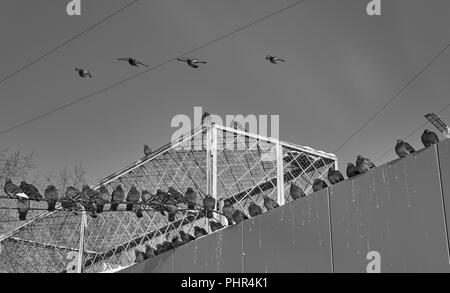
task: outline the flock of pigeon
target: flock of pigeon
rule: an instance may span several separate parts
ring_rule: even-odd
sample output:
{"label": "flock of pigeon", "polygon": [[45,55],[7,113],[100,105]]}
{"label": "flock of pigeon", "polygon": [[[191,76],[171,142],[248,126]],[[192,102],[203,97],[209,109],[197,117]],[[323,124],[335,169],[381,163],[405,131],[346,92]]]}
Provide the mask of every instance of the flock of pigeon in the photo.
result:
{"label": "flock of pigeon", "polygon": [[[175,59],[178,61],[187,63],[187,65],[193,68],[198,68],[200,63],[201,64],[207,64],[207,61],[203,61],[195,58],[191,58],[182,57]],[[135,67],[139,67],[141,66],[146,67],[150,67],[149,66],[138,60],[134,58],[130,57],[122,57],[117,59],[120,61],[124,61],[128,63],[130,65]],[[92,73],[88,70],[79,68],[75,68],[75,70],[81,78],[85,78],[87,77],[91,78],[93,77]],[[278,64],[278,62],[285,62],[285,60],[275,56],[270,55],[266,55],[266,60],[273,64]]]}

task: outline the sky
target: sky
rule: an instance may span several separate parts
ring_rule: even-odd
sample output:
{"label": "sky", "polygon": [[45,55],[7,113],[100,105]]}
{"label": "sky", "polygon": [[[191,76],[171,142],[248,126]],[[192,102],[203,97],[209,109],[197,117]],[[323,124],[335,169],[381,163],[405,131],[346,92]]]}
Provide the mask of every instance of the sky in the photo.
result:
{"label": "sky", "polygon": [[[171,119],[179,113],[193,117],[194,107],[199,105],[208,112],[220,115],[280,115],[280,139],[332,153],[351,135],[403,87],[450,42],[450,0],[382,0],[382,16],[368,16],[365,9],[370,0],[306,0],[305,2],[240,32],[194,52],[188,56],[208,60],[207,64],[195,70],[182,63],[175,61],[91,98],[0,136],[0,148],[34,153],[34,162],[40,172],[82,164],[87,170],[91,182],[106,177],[142,157],[144,143],[155,149],[169,142],[176,128],[171,128]],[[153,66],[248,24],[296,1],[259,0],[142,0],[115,16],[0,85],[0,132],[22,122],[110,85],[141,71],[115,59],[133,56]],[[82,0],[82,16],[67,16],[66,11],[67,0],[2,0],[0,6],[0,80],[131,1],[121,0]],[[337,153],[341,170],[359,154],[374,159],[395,146],[396,140],[405,137],[425,121],[424,114],[438,111],[450,102],[450,52],[446,51],[391,104]],[[95,78],[82,80],[76,74],[74,67],[89,69]],[[286,63],[272,65],[264,59],[269,53],[286,59]],[[421,148],[420,130],[408,140],[415,148]],[[381,164],[393,159],[396,155],[392,152],[377,163]],[[441,114],[450,123],[450,108]]]}

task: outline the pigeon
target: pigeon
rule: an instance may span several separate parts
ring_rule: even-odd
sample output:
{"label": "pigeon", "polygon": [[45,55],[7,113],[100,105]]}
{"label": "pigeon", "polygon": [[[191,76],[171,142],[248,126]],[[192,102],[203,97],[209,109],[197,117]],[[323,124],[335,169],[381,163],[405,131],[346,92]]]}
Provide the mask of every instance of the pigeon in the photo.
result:
{"label": "pigeon", "polygon": [[39,192],[38,190],[34,185],[26,183],[25,181],[22,181],[19,187],[29,198],[30,199],[34,200],[39,201],[43,199],[43,197]]}
{"label": "pigeon", "polygon": [[131,66],[138,67],[141,65],[145,67],[147,67],[149,66],[145,64],[138,60],[134,58],[128,57],[122,57],[117,59],[120,61],[124,61],[128,62]]}
{"label": "pigeon", "polygon": [[4,192],[11,198],[21,198],[28,199],[29,197],[16,185],[10,180],[12,179],[8,179],[5,181],[4,188]]}
{"label": "pigeon", "polygon": [[28,212],[30,208],[30,200],[28,199],[23,199],[19,198],[18,200],[17,198],[17,205],[19,217],[19,220],[24,221],[26,220],[26,217]]}
{"label": "pigeon", "polygon": [[97,218],[97,216],[96,212],[97,208],[95,203],[98,195],[98,192],[92,189],[87,185],[83,185],[82,188],[82,194],[81,203],[86,210],[86,211],[90,213],[91,217],[96,218]]}
{"label": "pigeon", "polygon": [[73,210],[77,207],[77,203],[83,196],[79,190],[72,186],[68,186],[64,194],[64,198],[65,199],[61,200],[61,205],[64,209],[69,210]]}
{"label": "pigeon", "polygon": [[313,183],[313,191],[316,192],[320,190],[324,189],[328,187],[327,183],[321,179],[317,178],[316,178]]}
{"label": "pigeon", "polygon": [[333,185],[345,180],[344,176],[342,174],[339,170],[335,170],[335,169],[334,165],[329,168],[327,176],[329,182]]}
{"label": "pigeon", "polygon": [[153,199],[154,201],[155,195],[152,195],[148,190],[143,190],[141,194],[142,200],[144,203],[149,204]]}
{"label": "pigeon", "polygon": [[229,225],[233,225],[233,214],[235,211],[235,209],[233,205],[226,201],[225,201],[223,206],[222,208],[222,212],[225,216],[227,218],[228,224]]}
{"label": "pigeon", "polygon": [[147,259],[155,256],[156,250],[147,243],[146,245],[145,243],[145,255]]}
{"label": "pigeon", "polygon": [[110,208],[111,211],[117,211],[117,209],[120,203],[124,200],[125,196],[124,190],[123,190],[121,185],[119,184],[118,184],[112,193],[112,202]]}
{"label": "pigeon", "polygon": [[260,206],[255,203],[251,203],[253,204],[250,204],[248,208],[249,214],[252,217],[254,217],[258,215],[262,214],[262,210]]}
{"label": "pigeon", "polygon": [[223,228],[225,227],[219,222],[214,221],[210,221],[209,224],[210,227],[212,232],[216,231]]}
{"label": "pigeon", "polygon": [[275,208],[279,207],[279,205],[275,200],[264,194],[263,193],[264,206],[266,209],[268,211]]}
{"label": "pigeon", "polygon": [[84,78],[87,77],[91,78],[93,77],[91,73],[87,70],[82,69],[78,68],[75,68],[75,71],[77,71],[80,77]]}
{"label": "pigeon", "polygon": [[164,241],[163,243],[162,241],[160,248],[160,252],[157,254],[160,254],[168,251],[172,249],[173,248],[172,243],[168,241]]}
{"label": "pigeon", "polygon": [[297,185],[293,182],[292,181],[290,188],[290,194],[292,199],[295,200],[300,199],[302,197],[306,196],[306,195],[302,189]]}
{"label": "pigeon", "polygon": [[198,59],[192,58],[187,58],[183,57],[181,58],[177,58],[178,61],[185,62],[191,67],[193,68],[197,68],[200,66],[197,64],[207,64],[207,62],[206,61],[202,61]]}
{"label": "pigeon", "polygon": [[280,58],[275,56],[267,55],[266,57],[266,61],[267,59],[270,63],[275,64],[279,64],[276,62],[284,62],[286,61]]}
{"label": "pigeon", "polygon": [[111,197],[107,188],[103,185],[101,185],[99,189],[99,190],[96,202],[97,209],[97,213],[102,213],[105,205],[111,201]]}
{"label": "pigeon", "polygon": [[132,185],[127,195],[126,199],[127,203],[126,207],[126,211],[132,211],[133,209],[134,203],[138,203],[140,200],[141,195],[140,194],[135,185]]}
{"label": "pigeon", "polygon": [[206,195],[203,200],[203,204],[205,211],[206,209],[207,214],[207,218],[212,218],[213,216],[213,210],[215,209],[216,201],[211,195]]}
{"label": "pigeon", "polygon": [[180,232],[179,230],[179,234],[181,238],[181,239],[184,244],[189,242],[195,240],[195,237],[189,234],[182,230]]}
{"label": "pigeon", "polygon": [[144,145],[144,154],[146,157],[151,155],[152,154],[152,150],[151,149],[148,145]]}
{"label": "pigeon", "polygon": [[44,195],[48,203],[48,211],[54,211],[58,200],[58,189],[53,185],[48,185],[44,192]]}
{"label": "pigeon", "polygon": [[233,222],[237,224],[248,219],[248,216],[243,213],[243,212],[238,209],[237,209],[233,212],[232,216]]}
{"label": "pigeon", "polygon": [[425,129],[421,137],[421,140],[425,147],[427,147],[427,148],[434,144],[436,144],[439,142],[439,138],[436,133],[433,132],[428,130],[429,129]]}
{"label": "pigeon", "polygon": [[204,229],[198,226],[195,226],[194,229],[194,237],[197,238],[207,235],[208,235],[207,231]]}
{"label": "pigeon", "polygon": [[146,258],[146,254],[143,252],[137,249],[135,249],[135,263],[140,263],[144,262]]}
{"label": "pigeon", "polygon": [[395,148],[395,153],[401,158],[403,158],[410,154],[415,152],[415,150],[409,143],[404,141],[400,139],[398,139]]}
{"label": "pigeon", "polygon": [[357,167],[352,163],[348,163],[346,173],[348,178],[352,178],[356,176],[361,174]]}
{"label": "pigeon", "polygon": [[177,235],[173,237],[171,241],[172,247],[175,248],[179,247],[179,246],[183,245],[183,243],[179,236]]}
{"label": "pigeon", "polygon": [[194,209],[196,204],[197,198],[197,194],[192,187],[188,187],[185,193],[185,199],[187,202],[187,208],[192,210],[193,209]]}
{"label": "pigeon", "polygon": [[371,160],[360,155],[358,155],[356,161],[356,166],[361,174],[363,174],[376,167],[374,163]]}
{"label": "pigeon", "polygon": [[175,189],[174,187],[170,186],[168,189],[167,193],[170,195],[171,195],[172,199],[174,199],[178,204],[180,203],[184,203],[185,201],[185,199],[182,193]]}

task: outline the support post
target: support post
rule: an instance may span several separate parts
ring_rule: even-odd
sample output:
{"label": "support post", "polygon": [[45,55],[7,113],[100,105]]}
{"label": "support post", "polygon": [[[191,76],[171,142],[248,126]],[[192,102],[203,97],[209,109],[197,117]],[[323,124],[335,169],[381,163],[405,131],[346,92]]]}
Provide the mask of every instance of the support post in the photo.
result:
{"label": "support post", "polygon": [[275,147],[277,164],[277,203],[281,206],[285,204],[284,190],[284,186],[283,165],[283,159],[282,146],[278,140]]}
{"label": "support post", "polygon": [[76,271],[78,273],[82,273],[83,260],[84,250],[85,233],[85,229],[87,226],[87,220],[86,211],[83,207],[80,229],[79,252],[78,250],[77,268]]}

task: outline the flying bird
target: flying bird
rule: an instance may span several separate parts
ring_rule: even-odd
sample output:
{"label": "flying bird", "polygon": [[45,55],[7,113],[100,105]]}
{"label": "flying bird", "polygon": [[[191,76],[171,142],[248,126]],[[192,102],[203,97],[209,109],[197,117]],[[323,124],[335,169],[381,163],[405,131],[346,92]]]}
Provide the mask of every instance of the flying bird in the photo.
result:
{"label": "flying bird", "polygon": [[317,178],[316,178],[313,183],[313,191],[316,192],[320,190],[324,189],[328,187],[327,183],[321,179]]}
{"label": "flying bird", "polygon": [[181,57],[182,58],[177,58],[178,61],[185,62],[191,67],[193,68],[197,68],[200,66],[197,64],[207,64],[207,62],[206,61],[202,61],[198,59],[192,58],[193,59],[189,58]]}
{"label": "flying bird", "polygon": [[122,57],[117,59],[120,61],[124,61],[128,62],[131,66],[137,67],[142,66],[147,67],[149,66],[145,64],[138,60],[134,58],[128,57]]}
{"label": "flying bird", "polygon": [[267,55],[266,57],[266,61],[267,59],[270,63],[274,64],[278,64],[278,62],[284,62],[286,61],[280,58],[275,56]]}
{"label": "flying bird", "polygon": [[18,199],[17,200],[17,205],[19,217],[19,220],[24,221],[26,220],[26,217],[28,212],[30,208],[30,200],[28,199],[24,199],[20,198]]}
{"label": "flying bird", "polygon": [[144,145],[144,153],[146,157],[151,155],[152,154],[152,150],[148,145]]}
{"label": "flying bird", "polygon": [[264,206],[266,209],[268,211],[275,208],[279,207],[278,203],[275,200],[264,194],[263,193]]}
{"label": "flying bird", "polygon": [[297,185],[293,182],[292,181],[290,188],[290,194],[292,199],[295,200],[300,199],[302,197],[306,196],[306,195],[302,189]]}
{"label": "flying bird", "polygon": [[235,210],[234,206],[227,201],[225,201],[223,206],[222,208],[222,212],[225,216],[227,219],[229,227],[231,225],[233,225],[233,215],[235,211]]}
{"label": "flying bird", "polygon": [[4,191],[8,197],[13,198],[22,198],[27,199],[29,198],[18,186],[13,183],[11,179],[7,179],[5,182],[4,187]]}
{"label": "flying bird", "polygon": [[252,217],[258,216],[258,215],[262,214],[262,210],[260,206],[255,203],[251,203],[248,207],[249,215]]}
{"label": "flying bird", "polygon": [[361,174],[357,167],[352,163],[348,163],[346,173],[348,178],[352,178],[356,176]]}
{"label": "flying bird", "polygon": [[203,200],[203,204],[204,208],[207,213],[207,218],[212,218],[213,216],[213,210],[215,209],[216,201],[211,195],[206,195]]}
{"label": "flying bird", "polygon": [[90,77],[88,78],[92,78],[93,77],[91,73],[87,70],[79,68],[75,68],[75,71],[77,71],[79,76],[83,78]]}
{"label": "flying bird", "polygon": [[211,229],[212,232],[216,231],[223,228],[225,227],[219,222],[215,221],[209,221],[209,225]]}
{"label": "flying bird", "polygon": [[102,213],[104,209],[104,206],[111,201],[111,197],[107,188],[103,185],[101,185],[99,189],[98,196],[96,201],[97,205],[97,213]]}
{"label": "flying bird", "polygon": [[398,139],[395,148],[395,153],[401,158],[403,158],[410,154],[415,152],[415,150],[409,143],[404,141],[400,139]]}
{"label": "flying bird", "polygon": [[237,209],[233,212],[232,218],[234,223],[237,224],[248,219],[248,216],[244,214],[241,210]]}
{"label": "flying bird", "polygon": [[125,198],[125,193],[120,184],[118,184],[112,193],[112,200],[110,208],[111,211],[117,211],[117,209],[119,205]]}
{"label": "flying bird", "polygon": [[333,185],[345,180],[344,176],[342,174],[339,170],[335,170],[335,166],[334,165],[329,168],[327,176],[329,182]]}
{"label": "flying bird", "polygon": [[58,189],[53,185],[49,185],[44,191],[44,197],[46,198],[48,205],[48,211],[54,211],[58,200]]}
{"label": "flying bird", "polygon": [[361,174],[363,174],[376,167],[374,163],[371,160],[360,155],[358,155],[356,161],[356,166]]}
{"label": "flying bird", "polygon": [[132,211],[133,209],[134,204],[139,202],[141,196],[135,185],[132,185],[127,195],[126,199],[127,203],[126,207],[126,211]]}
{"label": "flying bird", "polygon": [[439,138],[437,134],[427,129],[426,128],[421,136],[421,140],[425,147],[427,147],[427,148],[434,144],[436,144],[439,142]]}
{"label": "flying bird", "polygon": [[197,238],[207,235],[208,235],[207,231],[204,229],[198,226],[195,226],[194,229],[194,237]]}
{"label": "flying bird", "polygon": [[188,187],[185,193],[185,199],[187,203],[187,208],[192,210],[193,209],[194,209],[196,204],[197,198],[197,194],[192,187]]}

